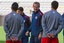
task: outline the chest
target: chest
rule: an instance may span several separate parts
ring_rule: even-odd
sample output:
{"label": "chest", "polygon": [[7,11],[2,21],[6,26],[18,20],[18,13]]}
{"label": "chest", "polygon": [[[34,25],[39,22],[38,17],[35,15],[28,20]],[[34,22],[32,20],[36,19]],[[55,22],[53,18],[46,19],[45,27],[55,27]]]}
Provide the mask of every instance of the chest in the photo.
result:
{"label": "chest", "polygon": [[40,20],[41,18],[40,14],[32,14],[32,20]]}
{"label": "chest", "polygon": [[28,20],[24,15],[23,20],[24,18],[24,24],[26,24]]}

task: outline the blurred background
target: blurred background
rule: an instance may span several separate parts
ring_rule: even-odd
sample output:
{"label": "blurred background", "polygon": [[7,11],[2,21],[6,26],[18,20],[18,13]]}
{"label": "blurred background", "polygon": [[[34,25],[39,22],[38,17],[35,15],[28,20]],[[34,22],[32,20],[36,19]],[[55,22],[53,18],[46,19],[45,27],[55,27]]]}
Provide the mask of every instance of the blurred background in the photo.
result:
{"label": "blurred background", "polygon": [[[5,33],[3,29],[3,24],[5,15],[6,15],[11,12],[11,6],[13,2],[17,2],[19,4],[19,8],[20,6],[24,8],[24,10],[25,14],[29,16],[30,18],[32,16],[32,12],[33,10],[32,6],[35,1],[41,2],[40,3],[40,10],[44,13],[50,10],[51,10],[51,2],[54,1],[54,0],[0,0],[0,43],[5,43],[6,38],[5,37]],[[64,12],[64,0],[56,0],[57,1],[59,2],[59,6],[57,11],[62,15]],[[59,42],[62,43],[63,43],[63,38],[62,31],[59,35]]]}

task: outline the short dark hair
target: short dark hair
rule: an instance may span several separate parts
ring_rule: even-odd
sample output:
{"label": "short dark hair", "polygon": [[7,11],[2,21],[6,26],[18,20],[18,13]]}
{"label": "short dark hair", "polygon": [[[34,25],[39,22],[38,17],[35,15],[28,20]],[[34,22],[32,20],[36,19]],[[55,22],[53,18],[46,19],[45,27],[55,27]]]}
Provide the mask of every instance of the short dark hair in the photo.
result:
{"label": "short dark hair", "polygon": [[17,11],[18,7],[18,3],[16,2],[13,3],[11,8],[13,9],[11,10]]}
{"label": "short dark hair", "polygon": [[33,5],[35,4],[39,5],[37,6],[40,7],[40,3],[38,2],[34,2]]}
{"label": "short dark hair", "polygon": [[23,7],[19,7],[18,10],[23,11],[24,11]]}
{"label": "short dark hair", "polygon": [[58,8],[59,4],[57,1],[54,1],[51,3],[51,7],[55,9],[56,10]]}

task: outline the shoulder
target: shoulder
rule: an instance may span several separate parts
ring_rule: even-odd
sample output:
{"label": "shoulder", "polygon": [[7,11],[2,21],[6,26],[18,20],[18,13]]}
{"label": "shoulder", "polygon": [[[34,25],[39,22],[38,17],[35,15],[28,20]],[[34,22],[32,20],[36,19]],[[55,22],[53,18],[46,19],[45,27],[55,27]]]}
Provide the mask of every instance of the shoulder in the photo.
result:
{"label": "shoulder", "polygon": [[56,12],[57,17],[62,17],[62,15],[58,12]]}
{"label": "shoulder", "polygon": [[10,17],[8,16],[11,15],[12,12],[8,13],[7,16],[6,14],[4,18]]}
{"label": "shoulder", "polygon": [[40,10],[38,13],[42,16],[43,14]]}
{"label": "shoulder", "polygon": [[51,11],[47,11],[47,13],[46,11],[42,17],[46,18],[50,16]]}
{"label": "shoulder", "polygon": [[52,12],[50,11],[48,11],[43,14],[48,14]]}
{"label": "shoulder", "polygon": [[14,19],[21,20],[24,18],[19,14],[17,13],[13,13],[12,15]]}
{"label": "shoulder", "polygon": [[30,17],[26,15],[25,14],[25,18],[30,19]]}
{"label": "shoulder", "polygon": [[[14,13],[13,15],[18,18],[21,18],[22,16],[19,14],[18,13]],[[14,14],[15,14],[15,15]]]}
{"label": "shoulder", "polygon": [[32,11],[32,16],[34,13],[34,11]]}
{"label": "shoulder", "polygon": [[64,19],[64,14],[62,16]]}

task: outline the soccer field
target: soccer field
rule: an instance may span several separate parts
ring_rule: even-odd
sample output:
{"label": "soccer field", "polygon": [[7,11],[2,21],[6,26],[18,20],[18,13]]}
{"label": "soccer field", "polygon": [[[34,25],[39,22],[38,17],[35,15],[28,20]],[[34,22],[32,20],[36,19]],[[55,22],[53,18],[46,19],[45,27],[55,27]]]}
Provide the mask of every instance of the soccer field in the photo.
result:
{"label": "soccer field", "polygon": [[[5,38],[5,33],[2,26],[0,26],[0,43],[5,43],[6,37]],[[61,32],[58,37],[59,37],[59,43],[63,43],[63,37],[62,32]]]}

